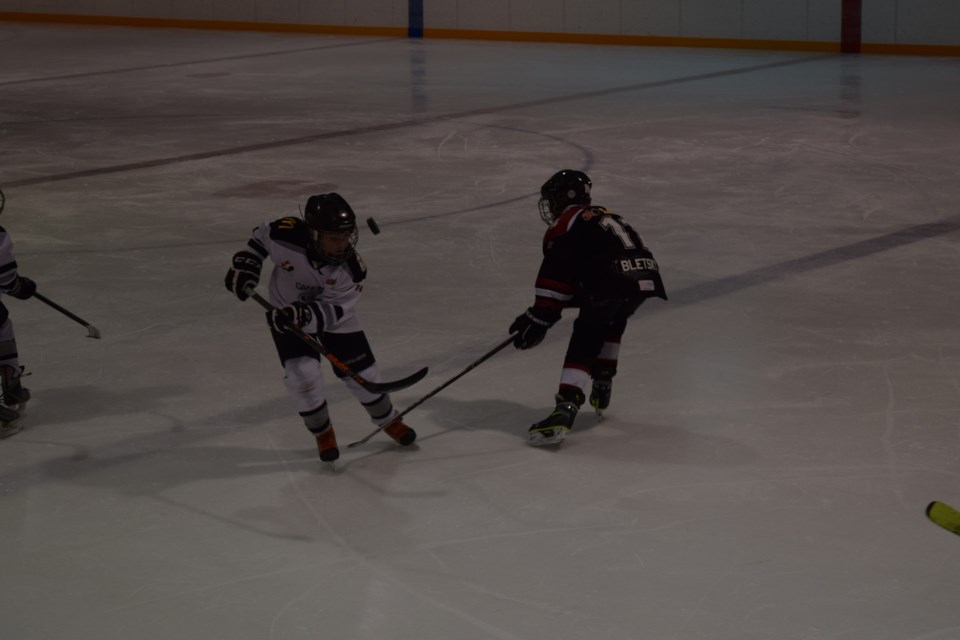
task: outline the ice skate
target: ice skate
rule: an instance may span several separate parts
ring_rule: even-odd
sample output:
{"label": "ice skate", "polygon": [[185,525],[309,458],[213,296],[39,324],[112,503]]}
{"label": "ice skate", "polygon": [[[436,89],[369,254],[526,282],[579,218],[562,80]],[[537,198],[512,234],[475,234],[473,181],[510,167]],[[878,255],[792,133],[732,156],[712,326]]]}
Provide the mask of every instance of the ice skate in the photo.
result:
{"label": "ice skate", "polygon": [[19,420],[20,415],[16,410],[0,405],[0,439],[9,437],[21,431],[23,427]]}
{"label": "ice skate", "polygon": [[528,444],[532,446],[541,446],[561,443],[571,429],[578,410],[577,405],[571,402],[562,401],[558,403],[552,413],[545,419],[531,426],[528,432]]}
{"label": "ice skate", "polygon": [[589,399],[589,403],[595,410],[598,416],[602,416],[609,405],[612,393],[612,380],[608,378],[594,378],[591,393]]}
{"label": "ice skate", "polygon": [[401,420],[398,420],[383,430],[394,440],[402,446],[408,446],[414,443],[417,436],[416,432]]}
{"label": "ice skate", "polygon": [[315,435],[320,459],[324,462],[331,463],[338,459],[340,454],[332,424],[319,433]]}
{"label": "ice skate", "polygon": [[30,398],[30,393],[28,389],[23,387],[21,383],[21,379],[23,367],[17,369],[9,365],[0,366],[0,383],[2,383],[3,404],[9,408],[16,412],[22,412]]}

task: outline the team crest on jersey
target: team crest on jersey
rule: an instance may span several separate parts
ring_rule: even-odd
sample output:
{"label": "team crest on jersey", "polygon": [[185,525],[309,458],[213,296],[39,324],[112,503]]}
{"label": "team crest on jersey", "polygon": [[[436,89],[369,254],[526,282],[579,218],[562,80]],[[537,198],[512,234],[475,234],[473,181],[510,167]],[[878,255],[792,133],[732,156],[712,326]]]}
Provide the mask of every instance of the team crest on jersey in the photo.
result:
{"label": "team crest on jersey", "polygon": [[288,273],[293,273],[294,269],[293,265],[287,260],[283,260],[278,266],[282,270]]}
{"label": "team crest on jersey", "polygon": [[610,215],[613,213],[604,207],[600,206],[595,206],[583,210],[581,216],[583,220],[588,221],[595,217],[606,215]]}

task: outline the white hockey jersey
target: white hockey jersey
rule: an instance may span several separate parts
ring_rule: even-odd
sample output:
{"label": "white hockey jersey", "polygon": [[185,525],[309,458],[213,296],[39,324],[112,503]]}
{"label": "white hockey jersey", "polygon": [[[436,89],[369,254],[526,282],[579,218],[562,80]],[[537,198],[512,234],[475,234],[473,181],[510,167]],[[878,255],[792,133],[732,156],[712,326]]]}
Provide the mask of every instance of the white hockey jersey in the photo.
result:
{"label": "white hockey jersey", "polygon": [[[341,265],[325,263],[309,256],[309,228],[303,220],[292,216],[265,223],[254,229],[247,247],[263,259],[270,258],[273,268],[269,282],[269,299],[274,306],[281,307],[297,302],[316,302],[322,314],[322,331],[334,333],[350,333],[362,330],[356,311],[366,273],[365,264],[357,253]],[[309,333],[317,333],[317,318],[302,329]]]}
{"label": "white hockey jersey", "polygon": [[17,279],[17,264],[13,255],[13,244],[8,234],[4,228],[0,225],[0,290],[4,291],[13,286]]}

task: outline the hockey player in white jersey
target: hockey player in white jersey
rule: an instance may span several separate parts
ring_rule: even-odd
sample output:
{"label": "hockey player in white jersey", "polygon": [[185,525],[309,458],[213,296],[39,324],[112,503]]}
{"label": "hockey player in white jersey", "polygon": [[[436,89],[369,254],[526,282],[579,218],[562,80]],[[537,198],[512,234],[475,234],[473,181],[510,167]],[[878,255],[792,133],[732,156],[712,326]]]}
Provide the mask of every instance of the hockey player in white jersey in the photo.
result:
{"label": "hockey player in white jersey", "polygon": [[[321,461],[332,462],[340,456],[329,415],[319,354],[288,330],[291,324],[320,339],[327,349],[365,379],[375,382],[380,381],[380,372],[356,312],[367,268],[355,248],[358,237],[356,215],[344,198],[335,192],[308,197],[303,218],[289,217],[263,223],[254,229],[245,249],[235,254],[225,280],[226,287],[241,300],[248,298],[248,292],[258,284],[264,259],[270,257],[273,267],[269,282],[269,300],[277,309],[267,312],[267,319],[284,371],[284,382],[307,429],[315,436]],[[388,394],[372,393],[339,371],[334,370],[362,405],[376,426],[387,424],[398,414]],[[386,433],[401,445],[408,446],[416,440],[416,432],[400,420],[385,429]]]}
{"label": "hockey player in white jersey", "polygon": [[[23,430],[18,418],[30,396],[29,391],[21,385],[20,379],[23,368],[20,364],[13,325],[7,308],[0,299],[0,384],[2,384],[2,399],[3,403],[0,407],[0,438],[4,438]],[[0,292],[19,299],[27,299],[33,296],[36,291],[36,284],[30,279],[19,275],[13,253],[13,244],[6,230],[0,225]]]}

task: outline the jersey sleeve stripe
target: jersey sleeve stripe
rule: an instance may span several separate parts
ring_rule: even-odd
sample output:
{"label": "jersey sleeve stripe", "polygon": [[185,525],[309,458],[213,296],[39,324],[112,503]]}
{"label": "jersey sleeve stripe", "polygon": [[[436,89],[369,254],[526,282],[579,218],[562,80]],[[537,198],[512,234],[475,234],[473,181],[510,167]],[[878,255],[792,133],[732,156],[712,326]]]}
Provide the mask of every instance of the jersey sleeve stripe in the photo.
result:
{"label": "jersey sleeve stripe", "polygon": [[251,239],[247,242],[248,247],[256,253],[263,259],[264,259],[268,256],[268,252],[265,246],[261,243],[255,239]]}
{"label": "jersey sleeve stripe", "polygon": [[538,298],[550,299],[560,301],[567,301],[573,298],[573,294],[563,293],[550,289],[544,289],[539,287],[535,287],[535,296]]}
{"label": "jersey sleeve stripe", "polygon": [[549,290],[554,291],[560,294],[571,294],[575,292],[575,286],[571,283],[560,280],[553,279],[542,277],[536,278],[535,287],[538,289]]}

